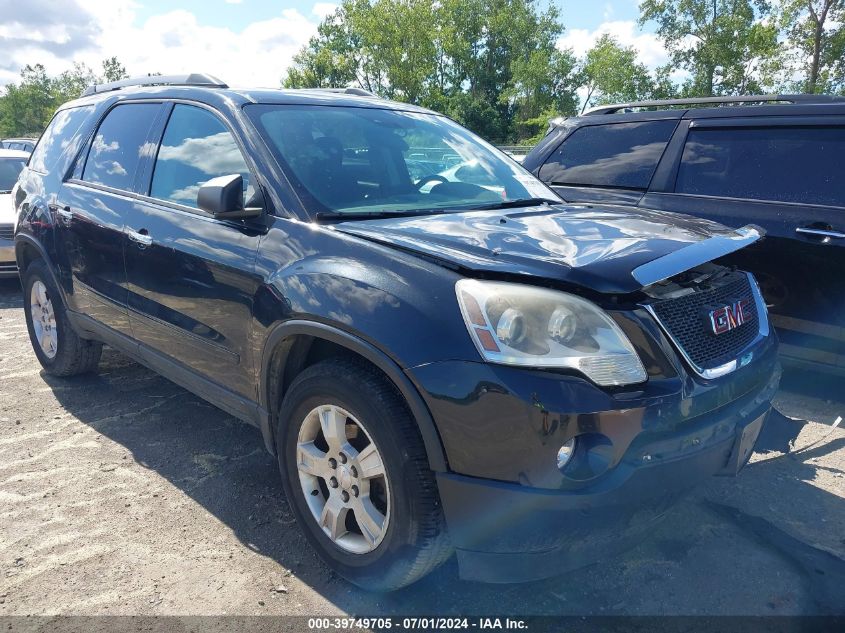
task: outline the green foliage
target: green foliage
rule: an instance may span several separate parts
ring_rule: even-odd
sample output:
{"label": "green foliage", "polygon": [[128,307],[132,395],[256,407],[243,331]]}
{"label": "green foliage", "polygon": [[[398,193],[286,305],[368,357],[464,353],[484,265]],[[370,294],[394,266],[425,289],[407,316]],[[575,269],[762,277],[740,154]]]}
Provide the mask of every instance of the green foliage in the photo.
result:
{"label": "green foliage", "polygon": [[[582,59],[556,44],[565,30],[555,4],[536,0],[342,0],[338,9],[322,21],[315,36],[297,53],[282,85],[290,88],[358,86],[390,99],[418,104],[447,114],[493,142],[531,142],[543,136],[550,118],[569,115],[598,104],[677,97],[783,92],[845,93],[845,0],[641,0],[639,24],[653,23],[670,56],[670,63],[651,71],[637,60],[637,50],[622,45],[610,35],[602,35]],[[117,57],[104,59],[100,76],[82,63],[52,78],[40,63],[22,68],[20,82],[9,84],[0,98],[0,136],[39,135],[59,104],[77,97],[88,84],[120,80],[129,76]],[[671,78],[680,69],[690,77],[679,87]]]}
{"label": "green foliage", "polygon": [[553,116],[577,114],[581,105],[577,90],[583,86],[588,94],[585,106],[612,101],[671,97],[676,91],[667,66],[652,73],[636,59],[635,49],[623,47],[611,36],[603,36],[581,61],[570,50],[558,48],[557,42],[564,30],[556,6],[541,9],[539,0],[344,0],[336,12],[321,23],[316,36],[298,53],[282,84],[290,88],[358,86],[384,97],[415,103],[445,113],[494,142],[524,142],[541,137]]}
{"label": "green foliage", "polygon": [[21,71],[21,82],[6,85],[5,94],[0,97],[0,137],[21,136],[38,137],[46,126],[58,106],[65,102],[79,97],[85,88],[92,84],[120,79],[128,76],[125,69],[116,58],[111,58],[103,61],[104,74],[99,77],[85,64],[75,63],[71,69],[62,73],[56,77],[49,77],[43,64],[26,65]]}
{"label": "green foliage", "polygon": [[583,109],[596,105],[611,103],[627,102],[655,98],[667,98],[673,95],[675,90],[669,78],[670,69],[665,67],[658,70],[653,77],[645,65],[636,61],[636,50],[632,47],[623,47],[611,35],[603,34],[586,54],[583,66],[583,80],[587,95],[583,105]]}
{"label": "green foliage", "polygon": [[657,34],[665,43],[674,65],[689,72],[692,78],[682,87],[685,96],[704,96],[730,94],[748,94],[763,91],[757,78],[764,60],[772,58],[778,51],[778,29],[774,21],[763,19],[769,17],[771,9],[767,0],[644,0],[640,6],[640,25],[653,20],[657,25]]}
{"label": "green foliage", "polygon": [[117,58],[113,56],[102,61],[103,72],[99,81],[108,82],[118,81],[123,79],[127,79],[129,75],[125,67],[121,64]]}
{"label": "green foliage", "polygon": [[51,118],[56,106],[53,80],[49,78],[43,65],[37,64],[33,66],[27,65],[21,72],[21,82],[17,84],[9,84],[6,88],[6,94],[0,98],[0,136],[38,136]]}
{"label": "green foliage", "polygon": [[443,111],[491,140],[500,141],[536,134],[536,125],[525,123],[547,111],[573,113],[577,106],[577,64],[571,52],[558,50],[555,43],[563,31],[556,7],[541,11],[538,0],[344,0],[336,12],[323,21],[317,34],[297,56],[282,85],[290,88],[356,85],[388,98],[411,102]]}
{"label": "green foliage", "polygon": [[769,82],[781,92],[831,93],[843,93],[845,89],[845,0],[779,0],[773,8],[779,27],[784,35],[784,44],[776,55],[767,61],[766,69]]}

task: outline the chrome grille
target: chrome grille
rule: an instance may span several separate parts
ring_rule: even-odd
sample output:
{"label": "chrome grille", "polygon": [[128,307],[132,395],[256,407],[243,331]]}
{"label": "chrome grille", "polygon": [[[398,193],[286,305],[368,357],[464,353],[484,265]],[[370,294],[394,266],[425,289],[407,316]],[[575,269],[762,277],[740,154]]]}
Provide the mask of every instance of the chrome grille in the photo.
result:
{"label": "chrome grille", "polygon": [[8,240],[12,240],[14,236],[14,228],[13,224],[0,224],[0,239]]}
{"label": "chrome grille", "polygon": [[[751,278],[745,273],[735,272],[708,287],[699,288],[693,293],[676,298],[653,301],[648,307],[682,352],[698,369],[710,369],[721,366],[738,358],[760,334],[760,317]],[[738,327],[718,335],[714,334],[708,323],[708,314],[713,310],[740,300],[747,300],[746,321]],[[768,318],[763,314],[762,319]]]}

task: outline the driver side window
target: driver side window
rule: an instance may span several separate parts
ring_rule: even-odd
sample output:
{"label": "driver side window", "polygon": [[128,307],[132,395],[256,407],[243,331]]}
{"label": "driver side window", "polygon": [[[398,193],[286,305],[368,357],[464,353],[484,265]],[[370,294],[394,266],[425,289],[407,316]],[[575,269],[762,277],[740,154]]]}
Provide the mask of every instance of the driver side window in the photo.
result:
{"label": "driver side window", "polygon": [[176,104],[168,121],[155,164],[150,192],[150,196],[161,200],[197,208],[197,194],[201,185],[218,176],[240,174],[244,181],[244,203],[248,201],[254,191],[254,185],[251,181],[249,169],[232,135],[223,123],[211,112],[195,106]]}

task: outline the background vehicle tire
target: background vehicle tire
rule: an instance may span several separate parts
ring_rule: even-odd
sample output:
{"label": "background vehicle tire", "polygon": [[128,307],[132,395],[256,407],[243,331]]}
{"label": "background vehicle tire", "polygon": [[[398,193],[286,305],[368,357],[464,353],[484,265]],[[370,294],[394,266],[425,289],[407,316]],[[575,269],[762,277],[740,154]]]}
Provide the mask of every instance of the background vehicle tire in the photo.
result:
{"label": "background vehicle tire", "polygon": [[282,403],[276,437],[278,455],[285,491],[292,509],[307,538],[332,569],[351,582],[371,591],[391,591],[412,583],[436,568],[452,554],[435,481],[416,423],[393,385],[366,363],[338,359],[320,362],[303,371],[292,383]]}
{"label": "background vehicle tire", "polygon": [[70,325],[60,293],[56,287],[43,261],[38,260],[29,265],[23,275],[24,306],[26,322],[30,338],[35,354],[47,373],[55,376],[66,377],[94,371],[97,367],[101,356],[102,344],[80,338]]}

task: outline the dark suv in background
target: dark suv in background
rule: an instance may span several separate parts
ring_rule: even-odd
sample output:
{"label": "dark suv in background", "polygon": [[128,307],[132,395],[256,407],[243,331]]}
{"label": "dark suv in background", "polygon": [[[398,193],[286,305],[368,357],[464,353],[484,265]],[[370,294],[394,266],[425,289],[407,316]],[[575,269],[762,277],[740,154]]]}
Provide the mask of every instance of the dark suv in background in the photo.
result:
{"label": "dark suv in background", "polygon": [[349,91],[234,90],[206,75],[125,81],[92,88],[89,95],[61,107],[40,140],[15,190],[18,219],[15,247],[23,284],[29,333],[37,359],[51,375],[68,376],[96,369],[103,343],[112,346],[261,430],[266,446],[278,458],[287,499],[309,541],[335,571],[368,589],[393,589],[415,581],[456,551],[463,577],[512,583],[553,575],[609,555],[645,532],[681,492],[712,473],[734,474],[746,464],[778,384],[777,345],[754,277],[711,262],[757,241],[759,232],[662,212],[562,205],[551,190],[506,156],[454,122],[434,112]]}
{"label": "dark suv in background", "polygon": [[763,228],[767,236],[750,248],[733,254],[725,262],[756,274],[782,342],[781,353],[788,360],[830,371],[845,372],[845,98],[814,95],[770,95],[645,102],[597,107],[580,117],[554,121],[547,135],[524,160],[523,165],[569,202],[626,204],[693,215],[736,227],[752,224]]}

